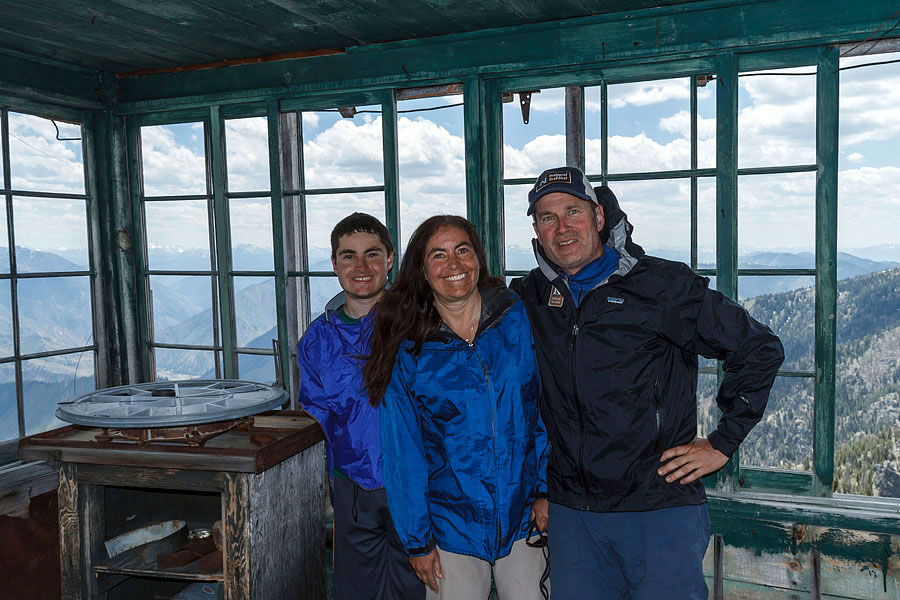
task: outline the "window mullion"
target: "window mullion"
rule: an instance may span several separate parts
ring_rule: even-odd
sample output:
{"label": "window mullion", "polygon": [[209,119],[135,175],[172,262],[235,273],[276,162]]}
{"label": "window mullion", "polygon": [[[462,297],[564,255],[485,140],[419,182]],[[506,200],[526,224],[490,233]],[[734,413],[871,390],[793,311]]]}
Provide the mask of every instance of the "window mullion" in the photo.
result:
{"label": "window mullion", "polygon": [[[716,245],[717,289],[731,299],[737,298],[738,271],[737,242],[737,191],[738,73],[736,57],[731,52],[717,56],[716,67],[718,84],[716,98],[716,161],[717,183],[716,206]],[[735,487],[734,482],[740,478],[738,450],[718,473],[716,487],[722,491],[732,491]],[[719,383],[722,379],[721,364],[719,370]]]}
{"label": "window mullion", "polygon": [[837,212],[838,166],[839,88],[839,56],[837,47],[821,47],[818,58],[816,101],[816,159],[819,166],[816,182],[816,238],[815,245],[816,267],[815,322],[815,361],[816,371],[814,415],[814,472],[813,491],[816,496],[831,496],[834,476],[835,377],[837,294]]}
{"label": "window mullion", "polygon": [[237,356],[235,352],[235,341],[236,335],[234,318],[233,287],[231,277],[231,252],[228,201],[226,193],[226,180],[224,120],[219,106],[211,106],[210,111],[210,160],[212,168],[212,186],[214,210],[215,250],[218,288],[219,319],[223,351],[223,378],[234,379],[237,373]]}
{"label": "window mullion", "polygon": [[[399,186],[399,169],[397,107],[396,99],[393,90],[387,90],[381,103],[382,113],[383,162],[384,180],[385,225],[395,243],[395,247],[399,253],[400,243]],[[395,265],[399,266],[399,260],[395,260]],[[398,269],[394,268],[392,273],[396,273]]]}
{"label": "window mullion", "polygon": [[275,277],[276,313],[280,372],[279,376],[286,389],[290,390],[290,350],[292,346],[288,333],[286,285],[285,241],[282,185],[283,181],[280,151],[281,146],[280,117],[277,99],[270,99],[267,104],[268,149],[270,176],[270,189]]}

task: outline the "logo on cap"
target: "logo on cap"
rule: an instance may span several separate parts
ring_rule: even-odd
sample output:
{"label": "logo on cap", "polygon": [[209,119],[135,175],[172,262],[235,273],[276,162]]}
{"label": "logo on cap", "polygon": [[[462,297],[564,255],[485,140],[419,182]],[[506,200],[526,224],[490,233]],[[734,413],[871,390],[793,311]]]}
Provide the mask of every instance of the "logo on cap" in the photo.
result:
{"label": "logo on cap", "polygon": [[555,183],[559,183],[572,184],[572,177],[570,172],[566,171],[557,171],[548,173],[535,185],[534,191],[537,192],[547,185]]}

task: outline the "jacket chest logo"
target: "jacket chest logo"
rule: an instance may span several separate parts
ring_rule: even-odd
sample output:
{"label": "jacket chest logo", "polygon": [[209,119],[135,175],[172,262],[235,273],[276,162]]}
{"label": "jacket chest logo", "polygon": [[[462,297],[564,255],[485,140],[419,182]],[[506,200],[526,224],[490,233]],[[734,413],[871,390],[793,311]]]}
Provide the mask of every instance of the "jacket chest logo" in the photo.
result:
{"label": "jacket chest logo", "polygon": [[607,302],[613,304],[621,305],[625,302],[624,298],[615,297],[609,296],[611,297],[607,297]]}
{"label": "jacket chest logo", "polygon": [[548,306],[558,308],[563,306],[564,298],[554,285],[552,286],[550,295],[548,301]]}

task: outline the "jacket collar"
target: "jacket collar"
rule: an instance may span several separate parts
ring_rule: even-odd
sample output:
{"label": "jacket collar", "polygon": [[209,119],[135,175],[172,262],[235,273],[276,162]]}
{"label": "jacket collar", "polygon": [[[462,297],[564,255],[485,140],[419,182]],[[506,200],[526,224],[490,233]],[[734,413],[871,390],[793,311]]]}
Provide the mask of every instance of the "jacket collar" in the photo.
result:
{"label": "jacket collar", "polygon": [[[473,338],[477,338],[482,331],[492,326],[516,301],[516,296],[506,288],[498,288],[484,287],[479,290],[481,295],[481,313],[477,330]],[[426,337],[426,341],[439,340],[445,341],[460,337],[442,321],[438,328]]]}

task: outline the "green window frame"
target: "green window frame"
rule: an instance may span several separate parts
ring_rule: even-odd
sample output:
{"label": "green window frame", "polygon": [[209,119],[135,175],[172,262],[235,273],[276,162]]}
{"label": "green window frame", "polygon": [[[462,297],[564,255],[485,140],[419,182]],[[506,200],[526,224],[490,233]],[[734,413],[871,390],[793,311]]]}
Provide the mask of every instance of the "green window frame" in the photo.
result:
{"label": "green window frame", "polygon": [[[97,194],[94,121],[92,113],[0,95],[0,143],[2,147],[2,177],[0,181],[0,200],[5,204],[7,236],[4,242],[9,248],[8,272],[0,274],[0,284],[9,285],[11,310],[13,350],[11,355],[0,357],[0,365],[14,365],[17,438],[6,441],[0,440],[0,468],[17,460],[18,439],[26,435],[23,362],[33,360],[86,352],[93,354],[93,374],[95,387],[103,387],[108,380],[107,357],[108,353],[106,324],[103,297],[104,280],[100,263],[100,221]],[[12,188],[11,172],[9,112],[42,118],[80,124],[84,193],[67,193],[42,190],[22,190]],[[32,198],[84,201],[86,230],[88,268],[84,270],[62,271],[20,272],[17,267],[15,247],[16,239],[13,197],[27,201]],[[64,277],[87,277],[90,297],[91,343],[85,345],[37,352],[22,352],[18,297],[18,284],[24,281]],[[59,401],[69,399],[69,396],[55,399]]]}

